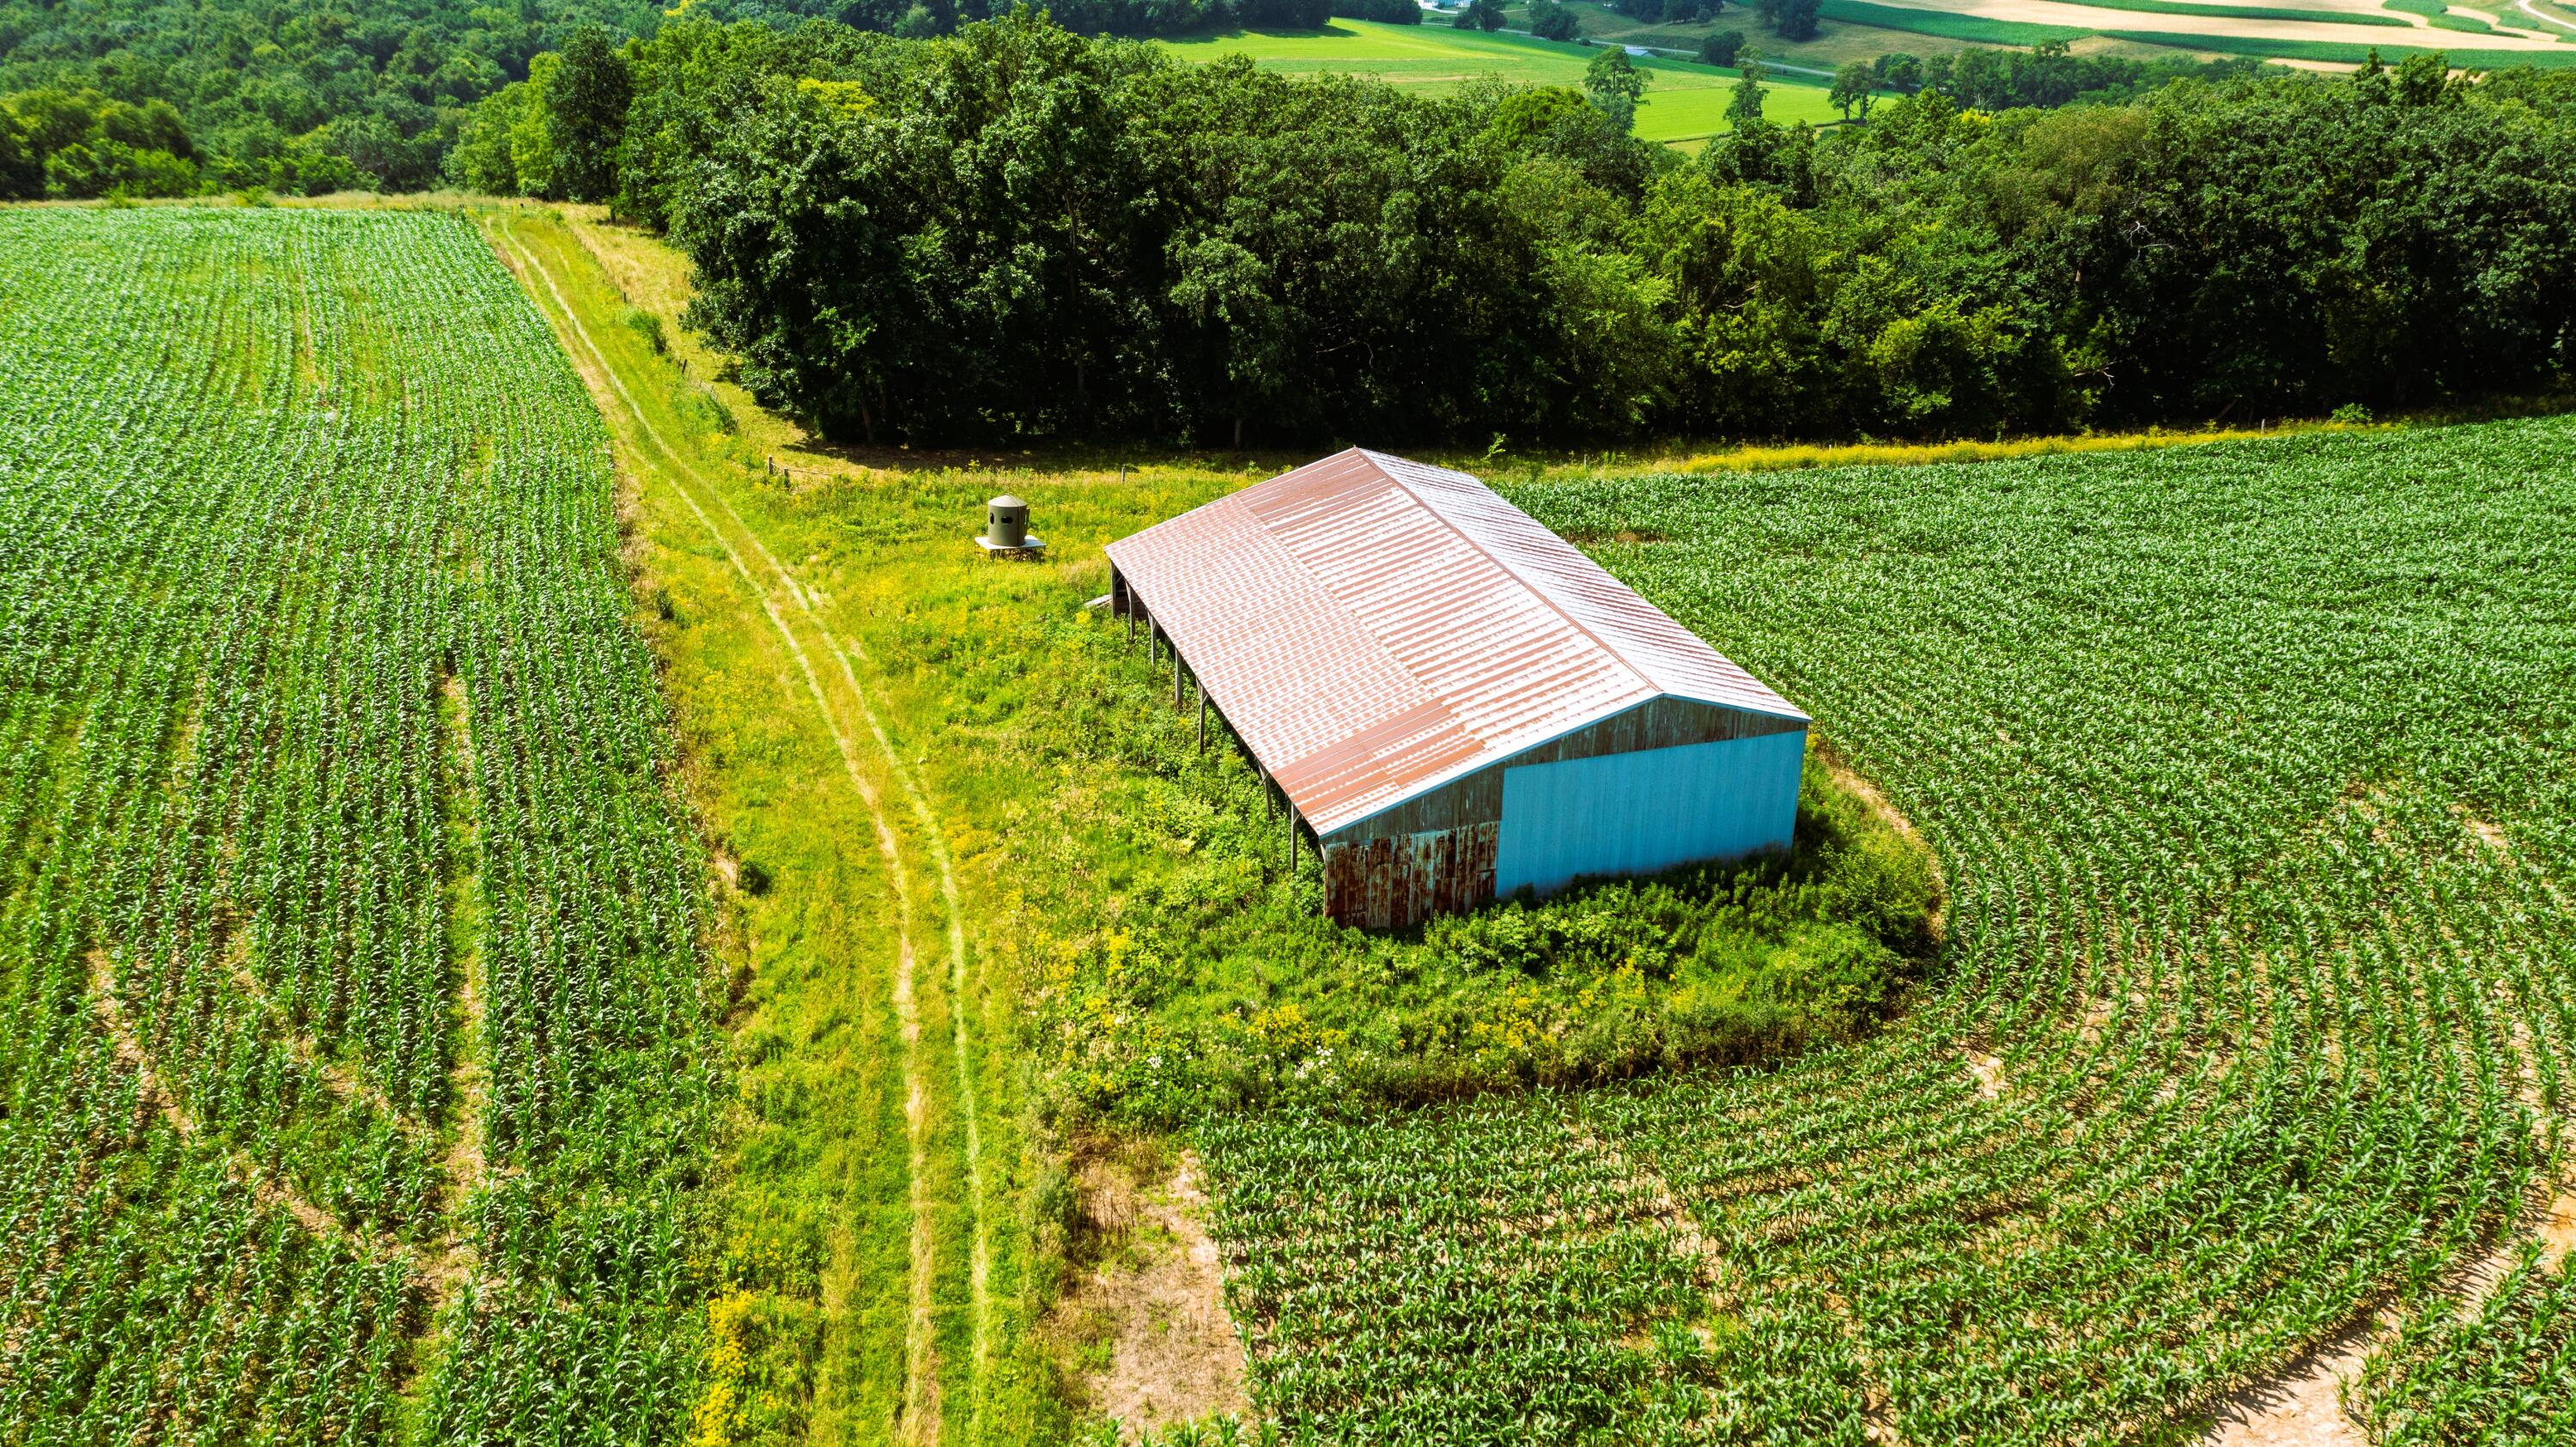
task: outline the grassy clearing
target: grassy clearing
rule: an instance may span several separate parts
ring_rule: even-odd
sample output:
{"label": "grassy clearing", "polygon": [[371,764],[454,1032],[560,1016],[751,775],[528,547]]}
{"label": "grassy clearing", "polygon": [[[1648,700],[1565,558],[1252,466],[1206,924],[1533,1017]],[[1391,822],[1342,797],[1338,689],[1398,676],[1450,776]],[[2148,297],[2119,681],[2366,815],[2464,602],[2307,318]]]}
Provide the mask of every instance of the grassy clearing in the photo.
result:
{"label": "grassy clearing", "polygon": [[1090,535],[1123,533],[1156,517],[1153,492],[1088,486],[1077,503],[1046,476],[1009,479],[1068,535],[1054,576],[974,568],[945,531],[980,502],[978,478],[919,479],[905,498],[867,497],[870,521],[921,541],[883,549],[876,567],[912,618],[886,656],[921,658],[920,708],[944,710],[940,732],[964,779],[990,774],[1019,781],[1011,796],[981,801],[1024,926],[1014,947],[1036,1053],[1056,1118],[1168,1129],[1220,1109],[1284,1099],[1410,1101],[1627,1076],[1654,1066],[1756,1059],[1855,1034],[1885,1013],[1928,952],[1932,880],[1925,859],[1820,766],[1809,769],[1797,850],[1789,859],[1590,887],[1532,907],[1515,903],[1391,936],[1341,928],[1323,919],[1313,858],[1292,866],[1248,764],[1220,735],[1202,752],[1168,681],[1110,620],[1080,607],[1102,582]]}
{"label": "grassy clearing", "polygon": [[[1337,19],[1320,31],[1244,31],[1155,42],[1188,59],[1242,53],[1263,67],[1289,74],[1337,73],[1367,75],[1437,95],[1480,75],[1496,75],[1515,83],[1580,88],[1585,67],[1600,53],[1596,48],[1513,35],[1458,30],[1441,25],[1401,26]],[[1670,141],[1703,137],[1727,129],[1724,111],[1738,72],[1657,55],[1636,60],[1650,78],[1635,133],[1647,140]],[[1822,85],[1774,78],[1769,84],[1765,115],[1776,123],[1821,125],[1842,119]]]}
{"label": "grassy clearing", "polygon": [[[762,478],[736,434],[712,431],[735,416],[723,394],[681,373],[688,354],[659,292],[626,293],[599,260],[614,238],[533,208],[492,208],[484,226],[559,329],[601,405],[640,500],[637,569],[688,750],[693,799],[723,849],[741,898],[738,1121],[724,1179],[723,1291],[711,1313],[710,1388],[699,1417],[722,1440],[919,1440],[1060,1434],[1063,1424],[1029,1343],[1029,1224],[1019,1212],[1027,1164],[1009,1050],[987,1048],[1011,1002],[985,989],[981,931],[944,888],[950,854],[937,820],[908,806],[918,783],[911,738],[883,725],[864,642],[814,567],[830,540]],[[661,315],[665,346],[620,319],[631,306]]]}
{"label": "grassy clearing", "polygon": [[[743,1105],[724,1185],[727,1240],[711,1362],[736,1439],[887,1439],[932,1395],[907,1384],[916,1253],[901,1012],[890,997],[907,939],[920,966],[954,917],[976,974],[963,992],[916,968],[926,1041],[961,1004],[972,1027],[992,1245],[985,1345],[971,1337],[973,1221],[954,1082],[927,1069],[935,1394],[952,1437],[980,1392],[986,1428],[1046,1439],[1066,1427],[1030,1327],[1067,1268],[1061,1134],[1094,1120],[1173,1125],[1213,1102],[1357,1086],[1416,1096],[1630,1072],[1665,1059],[1733,1059],[1853,1034],[1886,1010],[1921,956],[1931,884],[1922,855],[1817,770],[1802,853],[1782,864],[1603,889],[1385,940],[1322,922],[1313,860],[1291,881],[1239,755],[1194,747],[1191,722],[1117,626],[1080,605],[1104,586],[1100,544],[1274,470],[1263,465],[1100,468],[854,465],[713,385],[741,434],[706,431],[685,403],[703,366],[677,323],[679,260],[633,232],[513,207],[485,223],[540,296],[592,373],[641,501],[636,555],[648,634],[665,661],[696,802],[733,878],[745,1004],[735,1022]],[[985,497],[1005,488],[1030,499],[1056,555],[1044,564],[993,564],[967,543]],[[934,838],[953,861],[959,904],[951,917],[928,883]],[[856,742],[878,802],[847,786],[833,721]],[[817,707],[796,652],[851,660],[854,689],[826,663]],[[905,817],[904,775],[918,784],[929,821]],[[891,858],[871,838],[886,815],[899,842]],[[793,584],[762,580],[764,550]],[[772,445],[796,483],[771,480]],[[1374,1052],[1374,1072],[1339,1064]]]}

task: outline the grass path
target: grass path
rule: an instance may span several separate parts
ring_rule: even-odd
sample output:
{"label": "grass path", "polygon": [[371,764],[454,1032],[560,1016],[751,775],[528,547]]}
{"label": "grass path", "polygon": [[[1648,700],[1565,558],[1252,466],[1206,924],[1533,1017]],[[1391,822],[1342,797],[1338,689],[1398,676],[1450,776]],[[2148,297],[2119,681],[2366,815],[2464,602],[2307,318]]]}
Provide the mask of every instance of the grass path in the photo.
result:
{"label": "grass path", "polygon": [[457,1045],[450,1064],[451,1134],[442,1162],[445,1181],[444,1236],[428,1270],[432,1295],[427,1316],[433,1322],[443,1317],[465,1284],[479,1274],[481,1264],[466,1217],[471,1197],[486,1175],[483,1117],[488,1098],[489,1075],[485,1054],[485,938],[489,919],[481,872],[482,794],[472,744],[470,699],[461,679],[452,674],[442,681],[439,697],[439,727],[448,765],[445,787],[449,856],[445,909],[456,976],[451,1011]]}
{"label": "grass path", "polygon": [[[932,1443],[951,1436],[937,1346],[936,1316],[943,1310],[937,1205],[933,1198],[934,1110],[953,1098],[961,1115],[970,1241],[965,1304],[971,1327],[963,1440],[983,1441],[984,1376],[992,1357],[991,1230],[972,1042],[964,1005],[972,982],[953,867],[938,822],[912,773],[903,767],[861,674],[865,653],[854,637],[834,635],[819,596],[731,500],[722,484],[656,427],[632,387],[567,295],[553,267],[504,220],[491,229],[542,301],[641,476],[667,483],[754,598],[801,678],[806,697],[831,739],[852,792],[868,817],[892,896],[898,958],[890,993],[902,1040],[909,1216],[909,1304],[904,1335],[904,1382],[895,1438]],[[944,1001],[951,1045],[952,1080],[936,1083],[920,1048],[926,1015],[916,961],[915,849],[927,854],[937,879],[947,958]],[[902,793],[923,844],[908,845],[845,718],[853,706],[875,745],[875,763]],[[830,653],[832,669],[817,667],[816,652]]]}

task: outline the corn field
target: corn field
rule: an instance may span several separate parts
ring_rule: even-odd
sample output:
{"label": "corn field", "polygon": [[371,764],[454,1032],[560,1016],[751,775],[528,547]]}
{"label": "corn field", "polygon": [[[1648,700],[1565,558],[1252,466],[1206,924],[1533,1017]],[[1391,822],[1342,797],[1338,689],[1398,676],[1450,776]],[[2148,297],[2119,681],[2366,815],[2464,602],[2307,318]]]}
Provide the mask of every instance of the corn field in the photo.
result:
{"label": "corn field", "polygon": [[628,618],[604,431],[549,331],[474,231],[459,218],[390,212],[128,209],[0,212],[0,758],[0,1442],[638,1442],[679,1436],[702,1342],[691,1211],[723,1085],[700,949],[703,864],[668,781],[672,759],[649,656]]}
{"label": "corn field", "polygon": [[[2108,1443],[2159,1439],[2348,1326],[2393,1317],[2347,1400],[2387,1441],[2570,1440],[2570,1271],[2514,1247],[2564,1189],[2564,1132],[2576,1096],[2576,450],[2576,422],[2557,420],[1956,467],[1575,482],[1519,488],[1514,499],[1793,699],[1928,836],[1948,869],[1953,911],[1935,987],[1884,1036],[1760,1073],[1691,1077],[1419,1115],[1272,1114],[1205,1127],[1234,1311],[1251,1349],[1255,1403],[1291,1441]],[[2493,1295],[2464,1304],[2468,1266],[2503,1251],[2515,1263]]]}

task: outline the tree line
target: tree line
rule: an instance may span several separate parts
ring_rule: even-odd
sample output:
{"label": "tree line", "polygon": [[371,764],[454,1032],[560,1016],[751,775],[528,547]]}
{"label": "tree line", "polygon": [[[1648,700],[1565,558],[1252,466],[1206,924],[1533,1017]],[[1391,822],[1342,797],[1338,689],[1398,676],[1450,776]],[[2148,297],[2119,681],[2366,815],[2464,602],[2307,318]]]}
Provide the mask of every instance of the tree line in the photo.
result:
{"label": "tree line", "polygon": [[[531,67],[591,28],[611,47],[654,34],[667,20],[664,0],[520,0],[504,7],[463,0],[174,0],[0,0],[0,199],[176,196],[255,187],[294,195],[346,190],[420,191],[462,179],[455,147],[474,107],[503,88],[544,84]],[[1336,13],[1418,24],[1414,0],[1055,0],[1056,19],[1079,32],[1140,36],[1247,25],[1312,28]],[[1007,0],[684,0],[669,12],[790,29],[812,21],[911,37],[943,34],[1007,8]]]}
{"label": "tree line", "polygon": [[[2455,78],[2431,55],[2343,76],[2283,73],[2177,80],[2126,102],[1982,111],[1933,84],[1877,104],[1867,123],[1818,131],[1764,121],[1759,73],[1738,83],[1735,130],[1688,157],[1625,133],[1636,92],[1605,62],[1587,92],[1482,82],[1437,99],[1342,76],[1292,80],[1234,60],[1189,66],[1145,45],[1081,37],[1026,11],[917,43],[823,25],[786,30],[681,17],[644,42],[565,53],[545,93],[590,97],[547,182],[670,236],[697,268],[692,321],[732,354],[754,394],[843,438],[926,443],[1081,437],[1247,446],[1341,439],[1554,442],[1660,433],[1743,436],[1973,436],[2320,412],[2564,386],[2576,335],[2576,76],[2528,71]],[[491,126],[544,134],[542,106]]]}
{"label": "tree line", "polygon": [[[1972,435],[2391,406],[2565,384],[2576,298],[2576,76],[2524,72],[2453,78],[2435,56],[2343,77],[2219,67],[2143,89],[2151,75],[2054,50],[1872,65],[1861,124],[1818,132],[1765,121],[1758,65],[1735,87],[1732,131],[1688,157],[1628,135],[1640,76],[1608,50],[1581,91],[1479,83],[1435,99],[1348,77],[1295,81],[1234,61],[1193,67],[1133,41],[1083,36],[1025,10],[917,40],[831,21],[733,21],[691,5],[636,40],[587,24],[445,121],[444,178],[487,192],[603,201],[682,246],[700,276],[693,321],[722,343],[755,393],[839,436],[885,442],[1084,437],[1269,444],[1338,438],[1569,441],[1658,433],[1826,437]],[[0,106],[0,188],[110,188],[120,176],[171,187],[224,163],[176,105],[50,85]]]}
{"label": "tree line", "polygon": [[439,183],[447,151],[468,109],[587,24],[605,25],[622,36],[648,29],[661,18],[654,0],[525,0],[503,8],[456,0],[189,0],[0,0],[0,196],[160,196],[255,187],[297,194],[352,189],[418,190]]}
{"label": "tree line", "polygon": [[[415,191],[500,175],[495,155],[515,144],[532,168],[545,164],[535,136],[482,126],[477,154],[459,153],[479,106],[494,93],[517,87],[501,109],[517,117],[547,88],[540,56],[567,53],[586,30],[611,49],[654,34],[668,19],[654,0],[529,0],[503,9],[455,0],[390,0],[354,8],[333,0],[0,0],[0,197],[176,196],[255,187],[292,195],[347,190]],[[1424,14],[1414,0],[1054,0],[1053,18],[1078,33],[1145,37],[1236,26],[1310,28],[1336,16],[1418,25]],[[1955,59],[1883,58],[1912,67],[1911,84],[1937,83],[1973,107],[2060,103],[2139,63],[2068,56],[1976,51]],[[1010,0],[690,0],[678,9],[701,21],[753,20],[782,33],[815,21],[920,39],[998,14]],[[1619,0],[1626,12],[1675,22],[1716,16],[1724,0]],[[1572,40],[1580,31],[1573,12],[1554,0],[1533,0],[1527,21],[1537,33]],[[1501,0],[1477,0],[1459,10],[1455,23],[1493,29],[1508,21]],[[1706,59],[1732,66],[1742,32],[1721,32]],[[1774,28],[1788,12],[1765,0]],[[532,170],[530,191],[552,185]]]}

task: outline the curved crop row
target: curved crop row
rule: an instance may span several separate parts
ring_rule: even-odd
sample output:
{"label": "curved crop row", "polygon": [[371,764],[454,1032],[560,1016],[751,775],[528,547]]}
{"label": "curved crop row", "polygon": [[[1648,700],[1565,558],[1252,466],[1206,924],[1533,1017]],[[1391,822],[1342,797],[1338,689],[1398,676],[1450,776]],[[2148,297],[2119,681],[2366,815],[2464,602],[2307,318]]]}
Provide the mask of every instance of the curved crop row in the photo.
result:
{"label": "curved crop row", "polygon": [[[2576,425],[2564,420],[1968,467],[1602,481],[1522,488],[1515,499],[1569,535],[1599,539],[1605,564],[1803,706],[1932,840],[1955,890],[1941,977],[1920,1011],[1876,1040],[1754,1074],[1679,1078],[1560,1100],[1350,1122],[1294,1112],[1210,1127],[1205,1135],[1260,1403],[1292,1438],[1419,1441],[2126,1441],[2210,1403],[2385,1303],[2427,1310],[2448,1274],[2517,1228],[2552,1188],[2576,1052],[2576,602],[2576,492],[2563,465]],[[2501,1364],[2461,1336],[2420,1331],[2385,1380],[2378,1420],[2426,1422],[2456,1361],[2544,1402],[2575,1387],[2548,1280],[2522,1276],[2498,1314],[2529,1325],[2530,1352]]]}
{"label": "curved crop row", "polygon": [[467,224],[422,214],[159,210],[6,212],[0,225],[0,719],[0,1277],[0,1441],[621,1440],[674,1434],[696,1349],[686,1211],[719,1097],[699,955],[702,863],[665,779],[671,756],[648,655],[627,616],[604,431],[549,332]]}

